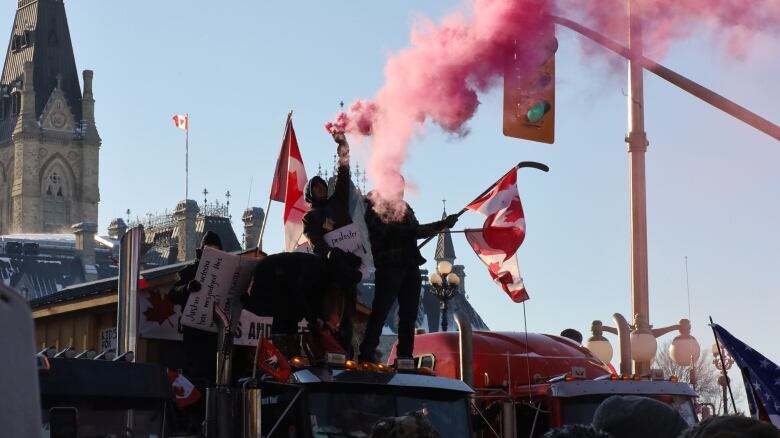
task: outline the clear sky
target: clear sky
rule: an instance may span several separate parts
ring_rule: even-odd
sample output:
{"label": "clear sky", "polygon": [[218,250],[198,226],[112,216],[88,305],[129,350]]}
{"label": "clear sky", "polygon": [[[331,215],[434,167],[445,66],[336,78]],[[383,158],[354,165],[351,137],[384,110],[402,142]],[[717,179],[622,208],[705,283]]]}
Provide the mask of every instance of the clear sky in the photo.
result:
{"label": "clear sky", "polygon": [[[241,213],[248,205],[265,207],[287,112],[294,109],[294,123],[309,177],[316,173],[318,163],[331,168],[334,145],[322,126],[337,113],[339,101],[373,97],[383,82],[383,70],[387,55],[409,44],[409,28],[420,15],[436,19],[461,6],[459,1],[327,2],[192,1],[188,2],[78,0],[65,2],[78,69],[93,69],[97,125],[104,144],[101,148],[99,230],[130,208],[133,217],[171,209],[184,195],[184,135],[170,120],[175,113],[190,113],[190,197],[202,201],[201,189],[208,188],[210,201],[230,190],[234,228],[241,237]],[[444,197],[450,211],[457,210],[518,161],[533,160],[549,164],[551,172],[522,171],[517,178],[526,213],[527,236],[518,256],[531,299],[526,304],[528,330],[554,333],[571,326],[587,334],[592,319],[610,321],[615,311],[630,319],[630,280],[628,166],[624,136],[626,132],[625,62],[598,48],[584,55],[581,38],[564,29],[558,29],[556,144],[546,145],[503,137],[501,88],[480,96],[481,104],[465,138],[451,138],[432,125],[425,136],[415,140],[404,172],[418,189],[407,197],[421,221],[439,219]],[[645,75],[646,101],[649,268],[651,323],[662,327],[688,316],[684,258],[688,256],[693,333],[706,349],[714,340],[706,324],[708,315],[776,362],[780,362],[778,275],[780,271],[780,143],[649,74]],[[742,59],[732,59],[712,37],[718,31],[701,27],[688,39],[676,42],[661,63],[779,123],[780,39],[770,36],[760,37]],[[454,235],[457,262],[466,266],[469,301],[494,330],[523,330],[523,307],[510,301],[490,280],[486,270],[460,235]],[[265,246],[273,251],[282,248],[281,204],[273,204]],[[0,20],[10,32],[16,1],[6,1],[0,11]],[[480,227],[483,219],[467,213],[457,226]],[[428,245],[423,254],[431,260],[435,245]]]}

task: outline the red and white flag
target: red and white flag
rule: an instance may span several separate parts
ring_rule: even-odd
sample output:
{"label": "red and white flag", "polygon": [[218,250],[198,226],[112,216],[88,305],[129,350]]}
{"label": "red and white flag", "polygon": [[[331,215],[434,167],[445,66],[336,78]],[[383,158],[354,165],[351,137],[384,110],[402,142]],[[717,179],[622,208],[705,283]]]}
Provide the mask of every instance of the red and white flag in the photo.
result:
{"label": "red and white flag", "polygon": [[276,167],[270,195],[271,200],[285,203],[283,217],[285,237],[285,251],[294,251],[300,245],[303,234],[303,217],[310,207],[304,200],[304,190],[307,182],[307,178],[298,145],[291,118],[288,118],[279,158]]}
{"label": "red and white flag", "polygon": [[188,115],[184,115],[178,114],[173,116],[173,120],[176,127],[180,129],[187,130],[188,130]]}
{"label": "red and white flag", "polygon": [[488,193],[475,200],[465,208],[485,215],[486,219],[481,230],[466,230],[466,239],[482,261],[486,264],[493,279],[510,297],[515,302],[523,302],[529,298],[522,279],[516,254],[525,237],[525,219],[516,183],[517,177],[517,171],[512,171],[501,179]]}
{"label": "red and white flag", "polygon": [[169,381],[173,388],[173,392],[175,396],[175,402],[178,408],[183,408],[197,402],[202,396],[200,391],[185,377],[174,370],[168,368],[167,371]]}

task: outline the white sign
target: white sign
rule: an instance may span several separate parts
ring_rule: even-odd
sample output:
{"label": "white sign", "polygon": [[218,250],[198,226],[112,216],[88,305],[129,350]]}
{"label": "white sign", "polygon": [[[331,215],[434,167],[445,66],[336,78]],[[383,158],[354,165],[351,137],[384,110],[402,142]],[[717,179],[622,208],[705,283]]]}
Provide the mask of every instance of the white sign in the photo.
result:
{"label": "white sign", "polygon": [[117,327],[112,327],[110,328],[104,329],[99,332],[99,352],[103,352],[107,350],[112,349],[116,352],[117,344]]}
{"label": "white sign", "polygon": [[258,340],[261,336],[270,337],[273,317],[263,316],[256,315],[246,310],[242,310],[240,320],[236,326],[234,332],[233,344],[239,346],[247,346],[256,347]]}
{"label": "white sign", "polygon": [[361,258],[362,262],[360,268],[363,280],[368,279],[368,267],[367,252],[360,232],[358,226],[354,223],[341,227],[325,234],[323,237],[325,241],[330,248],[337,248],[356,255]]}
{"label": "white sign", "polygon": [[201,289],[196,292],[191,292],[182,313],[181,324],[206,331],[217,332],[216,326],[213,321],[213,305],[218,305],[226,310],[235,326],[240,318],[240,298],[248,289],[255,267],[259,260],[250,256],[242,256],[231,254],[205,246],[194,278],[201,284]]}

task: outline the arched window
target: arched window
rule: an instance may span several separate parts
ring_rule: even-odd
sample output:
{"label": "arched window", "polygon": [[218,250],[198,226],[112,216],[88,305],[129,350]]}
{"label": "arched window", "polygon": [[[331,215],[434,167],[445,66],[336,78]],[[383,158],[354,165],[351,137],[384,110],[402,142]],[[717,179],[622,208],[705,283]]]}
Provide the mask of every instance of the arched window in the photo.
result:
{"label": "arched window", "polygon": [[62,164],[56,162],[46,170],[42,180],[42,214],[44,232],[58,232],[68,228],[71,224],[70,216],[71,192],[67,171]]}

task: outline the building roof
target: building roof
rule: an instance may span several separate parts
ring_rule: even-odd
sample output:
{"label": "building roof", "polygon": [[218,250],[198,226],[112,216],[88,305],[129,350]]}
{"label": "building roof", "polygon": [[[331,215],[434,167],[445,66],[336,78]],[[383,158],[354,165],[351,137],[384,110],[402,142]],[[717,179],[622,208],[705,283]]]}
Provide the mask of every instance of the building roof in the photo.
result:
{"label": "building roof", "polygon": [[[439,261],[446,260],[452,263],[456,258],[453,244],[450,232],[442,232],[438,234],[435,254],[434,258],[437,262]],[[442,216],[442,221],[447,217],[446,211],[443,211]]]}
{"label": "building roof", "polygon": [[[47,306],[58,303],[110,293],[116,292],[118,288],[118,275],[90,282],[77,284],[64,288],[56,293],[32,299],[28,302],[33,309]],[[141,277],[146,280],[151,280],[177,272],[184,267],[187,263],[178,263],[157,268],[145,270],[141,272]]]}
{"label": "building roof", "polygon": [[112,250],[101,245],[96,240],[95,255],[95,265],[84,267],[80,254],[75,250],[75,236],[66,234],[18,234],[0,236],[0,280],[6,285],[14,288],[28,299],[33,299],[57,292],[69,286],[85,282],[85,269],[94,269],[98,277],[107,277],[117,274],[117,263]]}
{"label": "building roof", "polygon": [[[18,0],[18,7],[10,38],[0,84],[7,86],[20,85],[23,74],[24,63],[30,61],[34,63],[35,117],[39,118],[53,90],[57,87],[59,78],[61,89],[77,124],[82,117],[80,85],[63,0]],[[16,115],[0,120],[0,142],[9,139],[16,123]]]}

